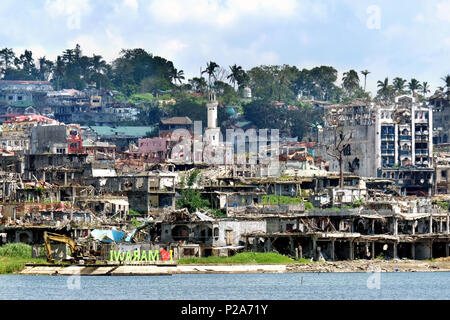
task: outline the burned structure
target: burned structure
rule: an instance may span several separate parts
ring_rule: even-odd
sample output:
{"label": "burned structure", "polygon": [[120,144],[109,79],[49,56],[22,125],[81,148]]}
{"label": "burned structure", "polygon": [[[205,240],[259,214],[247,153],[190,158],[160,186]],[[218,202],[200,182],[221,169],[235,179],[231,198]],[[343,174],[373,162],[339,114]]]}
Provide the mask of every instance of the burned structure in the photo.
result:
{"label": "burned structure", "polygon": [[[434,172],[433,167],[433,147],[432,138],[433,116],[431,107],[426,103],[419,103],[416,96],[404,96],[395,97],[395,102],[388,104],[361,101],[343,105],[335,105],[327,106],[325,112],[325,126],[319,136],[320,145],[326,146],[334,143],[336,127],[331,125],[331,121],[339,121],[339,126],[347,130],[353,130],[353,135],[344,151],[343,164],[344,171],[358,174],[364,177],[377,177],[392,180],[401,187],[401,194],[431,195]],[[329,156],[322,147],[319,153],[321,157],[330,161],[330,167],[334,172],[340,168],[335,158]]]}

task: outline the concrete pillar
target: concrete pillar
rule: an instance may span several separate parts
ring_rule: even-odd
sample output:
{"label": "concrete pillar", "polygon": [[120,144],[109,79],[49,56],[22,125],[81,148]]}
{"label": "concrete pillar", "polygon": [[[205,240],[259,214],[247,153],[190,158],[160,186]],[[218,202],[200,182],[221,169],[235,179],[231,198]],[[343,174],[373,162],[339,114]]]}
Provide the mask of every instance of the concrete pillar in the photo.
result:
{"label": "concrete pillar", "polygon": [[394,235],[397,236],[398,234],[398,220],[395,216],[394,218]]}
{"label": "concrete pillar", "polygon": [[450,217],[449,213],[447,213],[446,224],[446,230],[447,234],[450,234],[450,227],[449,229],[450,225]]}
{"label": "concrete pillar", "polygon": [[396,242],[394,242],[393,245],[393,257],[394,259],[398,259],[398,255],[397,248],[398,243]]}
{"label": "concrete pillar", "polygon": [[295,254],[294,246],[294,242],[292,237],[289,237],[290,252],[293,257]]}
{"label": "concrete pillar", "polygon": [[440,218],[440,233],[444,232],[443,231],[443,220],[441,216]]}
{"label": "concrete pillar", "polygon": [[374,235],[375,233],[375,219],[372,219],[372,227],[371,234]]}
{"label": "concrete pillar", "polygon": [[331,260],[334,261],[335,261],[335,241],[333,238],[331,241]]}
{"label": "concrete pillar", "polygon": [[433,252],[432,248],[433,240],[431,239],[430,238],[429,243],[430,255],[430,259],[433,259]]}
{"label": "concrete pillar", "polygon": [[316,259],[316,257],[317,245],[315,237],[312,237],[312,245],[311,256],[315,261]]}
{"label": "concrete pillar", "polygon": [[257,252],[257,244],[258,238],[254,237],[256,238],[253,238],[253,251],[256,252]]}
{"label": "concrete pillar", "polygon": [[375,256],[375,242],[372,242],[371,247],[371,258],[373,259],[377,258]]}
{"label": "concrete pillar", "polygon": [[429,223],[429,234],[432,234],[433,232],[433,228],[432,228],[433,226],[432,221],[433,223],[432,215],[430,212]]}
{"label": "concrete pillar", "polygon": [[445,245],[445,252],[447,258],[449,255],[449,244],[448,241]]}
{"label": "concrete pillar", "polygon": [[415,243],[411,243],[411,255],[413,260],[415,260]]}
{"label": "concrete pillar", "polygon": [[349,241],[349,258],[350,260],[354,260],[354,245],[353,241]]}
{"label": "concrete pillar", "polygon": [[64,185],[67,185],[67,172],[64,172]]}

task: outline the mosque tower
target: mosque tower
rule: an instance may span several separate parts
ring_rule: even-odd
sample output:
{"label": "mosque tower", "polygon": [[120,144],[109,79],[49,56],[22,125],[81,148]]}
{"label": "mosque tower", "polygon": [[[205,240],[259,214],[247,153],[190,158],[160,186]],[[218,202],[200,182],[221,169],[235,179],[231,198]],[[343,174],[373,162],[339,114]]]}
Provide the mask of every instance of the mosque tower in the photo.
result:
{"label": "mosque tower", "polygon": [[220,129],[217,125],[217,113],[218,103],[216,100],[216,93],[213,84],[209,91],[209,101],[207,104],[207,120],[206,137],[210,144],[213,145],[218,146],[219,144]]}

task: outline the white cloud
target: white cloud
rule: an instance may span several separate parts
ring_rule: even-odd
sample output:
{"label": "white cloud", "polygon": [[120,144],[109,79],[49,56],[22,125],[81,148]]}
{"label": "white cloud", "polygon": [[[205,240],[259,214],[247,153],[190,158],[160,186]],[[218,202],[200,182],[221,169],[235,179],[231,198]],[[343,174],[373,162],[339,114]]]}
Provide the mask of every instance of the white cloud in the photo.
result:
{"label": "white cloud", "polygon": [[71,40],[67,41],[66,46],[70,48],[74,48],[78,44],[80,45],[83,54],[88,56],[97,55],[102,55],[105,60],[110,62],[116,58],[117,58],[120,51],[123,46],[123,42],[118,37],[115,41],[111,41],[110,34],[106,30],[106,36],[102,36],[94,34],[82,34]]}
{"label": "white cloud", "polygon": [[124,0],[123,2],[124,6],[128,7],[134,10],[137,10],[139,7],[138,1],[136,0]]}
{"label": "white cloud", "polygon": [[45,5],[45,10],[49,13],[51,17],[57,17],[61,16],[66,17],[66,25],[68,29],[81,29],[81,20],[82,16],[90,12],[91,8],[88,0],[46,0]]}
{"label": "white cloud", "polygon": [[450,2],[448,1],[444,1],[439,3],[436,5],[436,14],[438,18],[439,19],[445,21],[450,22]]}
{"label": "white cloud", "polygon": [[188,47],[188,45],[187,44],[175,39],[171,39],[173,40],[168,40],[163,42],[155,52],[155,54],[163,57],[170,60],[174,60],[178,54]]}
{"label": "white cloud", "polygon": [[231,27],[239,21],[247,21],[249,18],[256,17],[262,21],[266,21],[271,19],[288,18],[296,18],[307,13],[310,16],[326,16],[326,7],[312,2],[302,2],[300,7],[300,2],[293,0],[266,0],[262,1],[258,0],[226,0],[222,2],[203,0],[153,0],[148,8],[149,13],[157,20],[161,23],[168,24],[179,24],[187,22],[210,25],[220,27]]}

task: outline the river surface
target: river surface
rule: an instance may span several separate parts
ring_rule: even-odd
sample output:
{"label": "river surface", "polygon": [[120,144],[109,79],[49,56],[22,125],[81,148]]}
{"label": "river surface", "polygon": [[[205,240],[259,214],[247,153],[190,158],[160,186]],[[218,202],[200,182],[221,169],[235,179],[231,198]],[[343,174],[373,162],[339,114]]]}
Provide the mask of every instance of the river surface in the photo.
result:
{"label": "river surface", "polygon": [[391,299],[399,300],[406,299],[441,299],[450,300],[450,272],[425,272],[403,273],[295,273],[273,274],[191,274],[163,276],[39,276],[5,275],[0,277],[0,299],[22,300],[27,299],[71,299],[94,300],[99,299],[178,300],[200,300],[217,299],[222,300],[231,299],[236,300],[245,299],[264,300],[293,299],[297,300],[348,299],[374,300]]}

